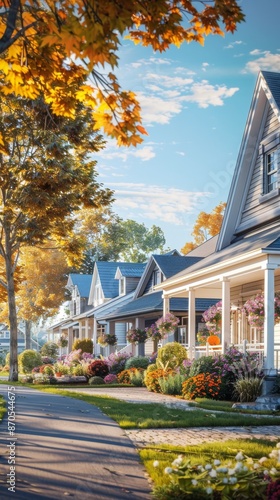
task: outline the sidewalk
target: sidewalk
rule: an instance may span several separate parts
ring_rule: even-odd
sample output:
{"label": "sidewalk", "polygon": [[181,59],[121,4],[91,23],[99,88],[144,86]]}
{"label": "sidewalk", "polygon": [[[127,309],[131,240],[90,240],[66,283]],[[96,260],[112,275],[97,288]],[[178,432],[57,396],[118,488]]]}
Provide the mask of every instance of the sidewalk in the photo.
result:
{"label": "sidewalk", "polygon": [[[5,418],[0,426],[0,463],[1,467],[0,490],[0,500],[60,500],[68,497],[72,500],[151,500],[149,485],[144,468],[140,463],[135,448],[130,440],[114,421],[105,415],[97,408],[82,401],[46,393],[23,387],[16,387],[12,393],[15,397],[16,428],[13,436],[8,429],[8,417]],[[14,485],[12,481],[14,472],[11,468],[14,457],[14,446],[16,453],[16,468],[15,473],[16,485],[15,492],[7,490]],[[8,394],[8,385],[0,385],[0,394],[7,398]],[[11,484],[6,483],[10,476]]]}

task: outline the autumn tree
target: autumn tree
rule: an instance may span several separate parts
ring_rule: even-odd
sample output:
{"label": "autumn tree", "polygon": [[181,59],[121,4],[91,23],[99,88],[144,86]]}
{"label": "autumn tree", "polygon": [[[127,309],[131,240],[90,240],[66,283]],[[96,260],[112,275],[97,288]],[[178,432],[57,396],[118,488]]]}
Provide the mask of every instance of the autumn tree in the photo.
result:
{"label": "autumn tree", "polygon": [[194,226],[192,234],[194,241],[192,242],[187,242],[181,250],[182,253],[186,255],[188,253],[211,237],[212,237],[218,234],[220,230],[223,218],[224,211],[227,203],[222,202],[213,209],[211,213],[207,213],[203,211],[199,213]]}
{"label": "autumn tree", "polygon": [[37,324],[40,320],[44,320],[57,314],[60,306],[65,299],[65,287],[67,283],[67,275],[69,271],[69,267],[64,254],[50,241],[42,247],[22,247],[19,260],[21,267],[22,279],[17,291],[16,296],[17,310],[18,318],[25,321],[26,349],[31,349],[31,327],[33,323]]}
{"label": "autumn tree", "polygon": [[66,253],[69,260],[78,261],[82,253],[84,242],[82,237],[77,237],[73,231],[74,223],[73,214],[83,206],[95,208],[111,203],[112,193],[98,184],[96,179],[95,162],[92,157],[102,146],[102,139],[92,129],[92,111],[80,103],[75,119],[55,117],[41,99],[34,101],[9,96],[6,100],[2,97],[0,104],[0,126],[5,152],[0,153],[0,256],[4,262],[5,276],[0,281],[1,285],[7,290],[11,339],[10,344],[10,380],[18,380],[17,353],[17,316],[15,294],[15,274],[17,269],[20,249],[24,246],[34,246],[50,240],[55,241],[57,246]]}
{"label": "autumn tree", "polygon": [[0,0],[0,52],[2,56],[0,63],[0,79],[3,83],[2,91],[5,95],[14,93],[25,98],[35,99],[42,94],[51,108],[53,113],[74,118],[77,111],[77,102],[84,102],[94,110],[94,127],[98,130],[101,126],[108,135],[117,138],[119,144],[134,145],[140,142],[145,131],[141,125],[140,110],[136,97],[132,92],[121,88],[115,73],[118,62],[118,52],[124,36],[137,44],[151,46],[154,51],[164,52],[172,45],[180,47],[182,43],[194,41],[203,44],[206,36],[213,34],[222,35],[226,32],[234,32],[244,17],[238,0],[210,0],[206,1],[184,0],[124,0],[117,2],[113,0],[61,0],[61,2],[36,0]]}

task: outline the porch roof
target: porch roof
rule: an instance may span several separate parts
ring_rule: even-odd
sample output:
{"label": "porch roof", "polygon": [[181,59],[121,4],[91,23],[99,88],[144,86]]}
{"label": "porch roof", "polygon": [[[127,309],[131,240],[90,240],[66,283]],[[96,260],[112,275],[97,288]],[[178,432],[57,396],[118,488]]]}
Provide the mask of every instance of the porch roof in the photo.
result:
{"label": "porch roof", "polygon": [[[166,280],[154,288],[163,290],[165,295],[179,295],[187,292],[189,287],[208,283],[210,288],[210,283],[219,282],[222,276],[226,276],[231,277],[239,275],[243,280],[246,273],[255,272],[263,269],[262,265],[267,259],[267,255],[277,255],[280,259],[280,235],[279,222],[272,227],[263,229],[259,232],[250,234],[240,238],[227,247],[210,255],[187,269]],[[219,296],[218,290],[222,287],[218,284],[215,289],[210,293],[215,296]],[[205,288],[201,292],[205,298],[208,296],[205,292]]]}
{"label": "porch roof", "polygon": [[[109,320],[122,318],[157,312],[162,315],[163,306],[162,292],[152,292],[154,293],[147,294],[137,299],[131,301],[127,304],[111,313],[109,312],[105,313],[104,317],[100,315],[100,318]],[[188,298],[173,298],[170,302],[170,310],[174,312],[174,313],[188,311]],[[196,299],[196,310],[203,312],[209,307],[218,301],[219,298],[215,299]]]}

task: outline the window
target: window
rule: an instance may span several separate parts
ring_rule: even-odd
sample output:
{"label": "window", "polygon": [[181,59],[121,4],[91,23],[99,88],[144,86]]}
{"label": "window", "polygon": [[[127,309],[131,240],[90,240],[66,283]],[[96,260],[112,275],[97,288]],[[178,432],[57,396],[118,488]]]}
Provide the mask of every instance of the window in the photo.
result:
{"label": "window", "polygon": [[278,160],[278,156],[277,151],[275,148],[274,150],[267,152],[264,159],[265,161],[265,176],[264,191],[265,193],[269,193],[277,188],[277,182]]}
{"label": "window", "polygon": [[158,269],[153,272],[153,286],[155,286],[161,283],[162,281],[162,274],[159,269]]}
{"label": "window", "polygon": [[124,295],[125,293],[125,278],[123,277],[121,277],[119,281],[119,293],[120,295]]}

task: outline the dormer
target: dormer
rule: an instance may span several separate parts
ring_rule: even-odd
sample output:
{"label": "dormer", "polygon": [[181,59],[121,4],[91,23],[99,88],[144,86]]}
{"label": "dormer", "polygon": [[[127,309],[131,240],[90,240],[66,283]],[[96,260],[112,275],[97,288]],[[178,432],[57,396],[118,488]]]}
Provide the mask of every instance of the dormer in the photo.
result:
{"label": "dormer", "polygon": [[118,266],[115,276],[115,278],[119,283],[119,296],[127,295],[129,293],[135,290],[145,269],[145,264],[139,263],[123,263]]}

